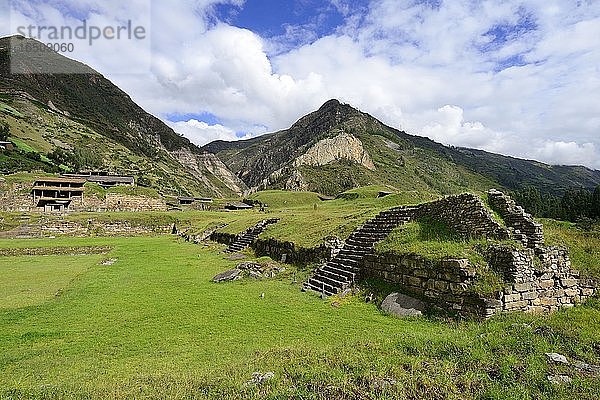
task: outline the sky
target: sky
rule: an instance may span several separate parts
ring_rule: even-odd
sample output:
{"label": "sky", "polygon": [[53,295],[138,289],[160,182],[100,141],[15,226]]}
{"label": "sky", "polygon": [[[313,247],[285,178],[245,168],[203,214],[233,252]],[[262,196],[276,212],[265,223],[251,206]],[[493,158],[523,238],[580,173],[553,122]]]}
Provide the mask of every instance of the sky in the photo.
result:
{"label": "sky", "polygon": [[[128,93],[134,101],[200,146],[215,139],[236,140],[284,129],[332,97],[371,114],[388,125],[450,145],[470,147],[555,164],[583,165],[600,170],[600,0],[318,0],[180,0],[176,2],[141,0],[0,0],[0,35],[8,35],[25,26],[80,26],[84,18],[89,26],[120,26],[129,21],[145,29],[145,40],[99,38],[91,45],[85,40],[75,40],[74,51],[62,53],[90,65]],[[47,43],[50,38],[36,37]]]}

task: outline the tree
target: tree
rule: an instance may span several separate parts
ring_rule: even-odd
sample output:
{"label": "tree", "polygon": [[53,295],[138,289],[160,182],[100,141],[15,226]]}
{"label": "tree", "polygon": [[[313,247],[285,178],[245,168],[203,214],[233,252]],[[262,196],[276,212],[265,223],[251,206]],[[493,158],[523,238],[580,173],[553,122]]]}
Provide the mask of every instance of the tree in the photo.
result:
{"label": "tree", "polygon": [[581,218],[585,217],[589,218],[591,214],[592,204],[592,193],[586,189],[580,188],[578,189],[571,189],[566,191],[561,201],[561,205],[563,214],[563,219],[574,222]]}
{"label": "tree", "polygon": [[514,198],[516,202],[520,205],[529,213],[536,216],[541,216],[544,208],[541,195],[539,191],[536,187],[530,186],[519,191],[514,193]]}
{"label": "tree", "polygon": [[600,219],[600,185],[598,185],[593,193],[591,211],[591,216],[594,218]]}
{"label": "tree", "polygon": [[5,141],[7,140],[9,135],[10,135],[10,129],[9,125],[5,122],[0,122],[0,141]]}

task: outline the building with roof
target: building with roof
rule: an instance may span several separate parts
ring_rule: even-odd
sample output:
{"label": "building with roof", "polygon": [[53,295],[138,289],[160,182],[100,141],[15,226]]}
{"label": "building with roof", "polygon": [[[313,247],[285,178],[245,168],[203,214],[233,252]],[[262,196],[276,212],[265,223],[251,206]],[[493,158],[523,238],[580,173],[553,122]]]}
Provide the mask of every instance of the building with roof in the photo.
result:
{"label": "building with roof", "polygon": [[64,212],[75,202],[82,205],[84,193],[84,185],[87,179],[71,177],[43,177],[36,180],[31,192],[36,207],[43,208],[45,212]]}
{"label": "building with roof", "polygon": [[86,179],[86,181],[96,183],[106,189],[111,187],[118,186],[135,186],[135,180],[133,176],[117,175],[110,175],[105,172],[88,172],[90,173],[67,174],[63,174],[63,176],[82,178]]}

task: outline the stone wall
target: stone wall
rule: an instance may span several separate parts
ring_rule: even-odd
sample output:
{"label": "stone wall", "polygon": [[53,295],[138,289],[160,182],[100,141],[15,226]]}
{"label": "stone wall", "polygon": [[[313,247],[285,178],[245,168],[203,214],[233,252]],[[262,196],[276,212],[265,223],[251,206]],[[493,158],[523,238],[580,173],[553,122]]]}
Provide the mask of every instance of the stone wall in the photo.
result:
{"label": "stone wall", "polygon": [[[514,245],[491,245],[484,251],[489,267],[501,275],[505,283],[503,290],[485,298],[475,294],[473,287],[476,277],[474,268],[465,260],[450,260],[435,262],[410,254],[399,255],[395,254],[367,255],[363,260],[362,273],[363,277],[374,277],[396,284],[404,291],[439,307],[465,315],[476,315],[485,318],[502,311],[550,312],[562,307],[571,307],[595,295],[595,282],[580,280],[577,271],[572,270],[568,252],[565,248],[544,247],[543,226],[538,223],[509,197],[498,191],[492,190],[488,193],[490,204],[502,217],[508,228],[504,228],[492,215],[477,196],[470,194],[454,196],[417,206],[413,219],[430,218],[444,223],[464,237],[484,237],[501,240],[515,239]],[[524,247],[519,247],[517,241]]]}
{"label": "stone wall", "polygon": [[419,298],[436,307],[453,312],[466,317],[471,316],[487,318],[501,310],[501,304],[498,300],[485,298],[475,293],[471,290],[476,278],[476,271],[467,259],[451,259],[440,261],[432,261],[413,254],[405,254],[401,255],[390,253],[384,254],[373,254],[365,256],[362,267],[362,278],[376,278],[398,285],[402,291],[415,297]]}
{"label": "stone wall", "polygon": [[114,211],[132,211],[136,212],[145,211],[166,211],[167,209],[166,203],[161,199],[142,196],[122,195],[124,194],[107,193],[105,202],[107,209]]}
{"label": "stone wall", "polygon": [[524,209],[516,204],[513,199],[499,191],[493,189],[488,192],[488,200],[492,208],[500,214],[508,227],[512,238],[521,242],[526,247],[534,249],[541,248],[544,244],[543,226],[539,223],[535,222],[531,215],[526,213]]}
{"label": "stone wall", "polygon": [[271,238],[267,239],[261,239],[259,238],[250,245],[255,252],[257,256],[268,256],[275,260],[281,261],[287,263],[300,265],[304,265],[315,262],[328,260],[331,256],[331,249],[324,245],[312,248],[306,248],[298,246],[291,242],[283,242]]}
{"label": "stone wall", "polygon": [[507,246],[490,246],[487,256],[490,267],[502,274],[507,283],[503,291],[496,296],[501,302],[503,311],[551,312],[561,307],[570,307],[584,301],[595,293],[594,283],[579,279],[579,273],[571,269],[571,262],[566,249],[555,247],[536,248],[535,253],[533,249],[516,250]]}
{"label": "stone wall", "polygon": [[418,207],[414,218],[430,218],[444,223],[449,227],[464,237],[484,237],[501,240],[509,238],[508,230],[497,222],[478,196],[468,193],[459,195],[451,196],[432,202],[423,204]]}
{"label": "stone wall", "polygon": [[[291,242],[280,241],[272,238],[264,239],[260,238],[251,243],[250,248],[252,248],[257,256],[268,256],[275,260],[281,261],[286,263],[303,265],[331,259],[333,255],[338,249],[327,243],[311,248],[306,248],[298,246]],[[210,235],[210,240],[223,244],[228,245],[232,244],[238,235],[220,232],[215,232]]]}
{"label": "stone wall", "polygon": [[55,218],[40,218],[36,223],[30,223],[25,226],[28,229],[16,229],[11,231],[3,232],[0,236],[4,238],[25,237],[39,237],[72,236],[82,237],[89,236],[131,236],[155,234],[165,234],[171,232],[172,225],[132,224],[131,222],[123,220],[119,221],[99,221],[95,219],[91,219],[86,221],[69,221],[59,217]]}
{"label": "stone wall", "polygon": [[487,318],[501,311],[551,312],[563,307],[571,307],[586,300],[595,294],[595,283],[579,279],[578,273],[570,268],[570,262],[566,250],[557,248],[547,248],[538,261],[534,261],[535,255],[533,249],[517,250],[508,246],[491,246],[488,252],[490,267],[504,275],[506,282],[502,291],[490,296],[477,295],[473,287],[477,276],[475,270],[467,259],[452,259],[440,261],[431,261],[415,255],[407,254],[401,255],[389,253],[367,255],[362,263],[362,278],[376,278],[398,285],[401,291],[426,301],[430,304],[463,316],[473,316]]}
{"label": "stone wall", "polygon": [[31,185],[18,183],[12,184],[10,186],[3,181],[0,185],[0,210],[8,212],[30,212],[35,210],[32,198],[30,194],[31,189]]}

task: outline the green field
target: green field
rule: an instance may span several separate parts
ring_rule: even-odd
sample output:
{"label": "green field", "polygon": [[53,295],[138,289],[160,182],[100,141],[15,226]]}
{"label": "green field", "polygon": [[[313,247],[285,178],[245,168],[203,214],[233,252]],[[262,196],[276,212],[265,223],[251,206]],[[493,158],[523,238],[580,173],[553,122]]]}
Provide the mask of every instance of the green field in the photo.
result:
{"label": "green field", "polygon": [[[325,399],[510,398],[520,399],[559,398],[597,399],[600,395],[600,380],[566,367],[548,364],[543,352],[558,352],[572,359],[598,364],[600,360],[600,302],[596,301],[549,316],[503,315],[486,322],[457,322],[434,317],[402,320],[382,314],[374,304],[366,304],[360,295],[340,301],[339,307],[299,290],[299,283],[292,284],[294,269],[291,265],[279,278],[215,284],[209,281],[217,273],[236,265],[223,257],[220,246],[197,246],[169,236],[134,238],[94,238],[0,241],[0,248],[70,246],[110,246],[114,249],[107,255],[0,257],[0,398],[79,399],[128,399],[132,398],[179,399],[197,398],[234,399],[271,398]],[[254,372],[274,372],[274,378],[261,386],[245,385]],[[560,373],[573,377],[572,384],[556,385],[549,383],[546,375]],[[113,265],[101,265],[101,259],[117,259]],[[300,282],[307,271],[297,271]]]}

